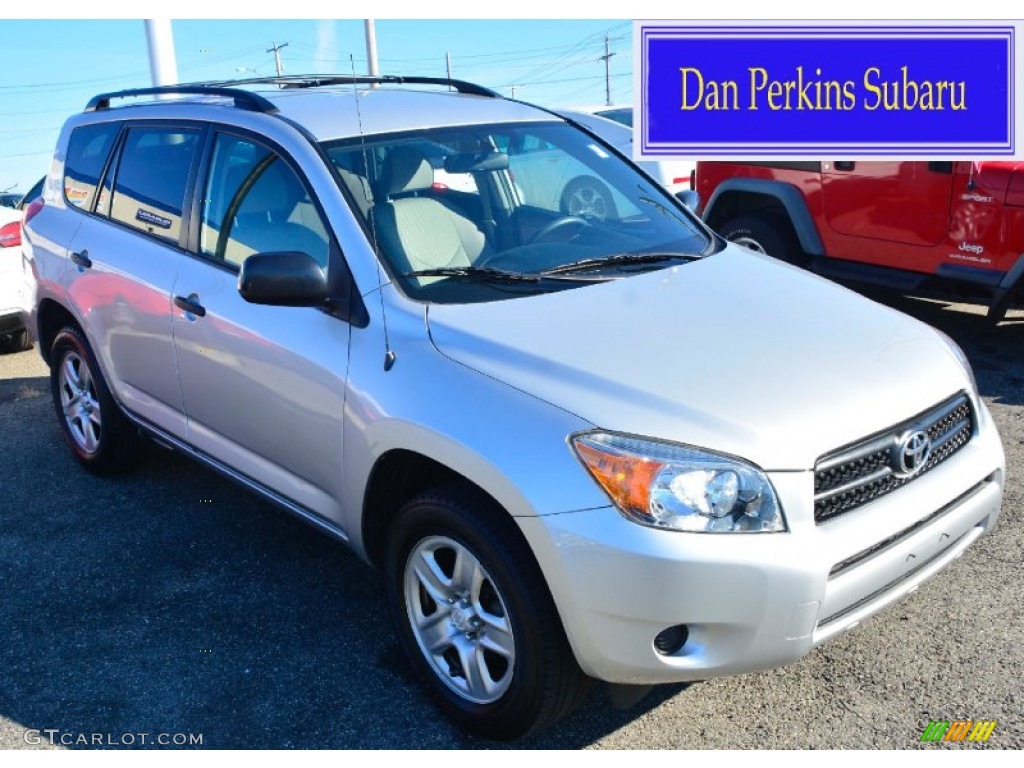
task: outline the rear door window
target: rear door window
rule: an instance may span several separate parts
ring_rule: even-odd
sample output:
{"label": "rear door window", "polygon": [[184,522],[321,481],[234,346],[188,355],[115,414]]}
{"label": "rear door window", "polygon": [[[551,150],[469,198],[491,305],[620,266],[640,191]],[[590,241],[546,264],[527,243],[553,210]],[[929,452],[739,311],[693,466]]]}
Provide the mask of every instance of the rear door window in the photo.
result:
{"label": "rear door window", "polygon": [[190,171],[198,148],[200,135],[198,131],[176,127],[155,126],[151,127],[134,127],[129,130],[118,167],[111,208],[111,217],[125,225],[161,239],[177,243],[181,232],[182,213]]}
{"label": "rear door window", "polygon": [[64,191],[66,201],[69,205],[86,211],[91,210],[99,180],[114,141],[122,124],[115,122],[84,126],[74,129],[71,136],[65,162]]}

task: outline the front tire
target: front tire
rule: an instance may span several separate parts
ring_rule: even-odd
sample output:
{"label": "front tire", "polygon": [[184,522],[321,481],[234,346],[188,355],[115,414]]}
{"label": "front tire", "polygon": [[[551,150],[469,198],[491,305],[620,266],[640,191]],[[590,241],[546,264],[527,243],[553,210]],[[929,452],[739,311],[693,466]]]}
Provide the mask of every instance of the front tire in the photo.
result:
{"label": "front tire", "polygon": [[579,668],[566,639],[558,614],[538,566],[511,518],[483,493],[461,485],[451,485],[416,496],[401,510],[394,524],[387,556],[387,587],[389,604],[405,654],[443,712],[468,731],[487,738],[508,739],[548,727],[576,707],[587,690],[588,680]]}
{"label": "front tire", "polygon": [[99,475],[113,474],[129,469],[137,462],[140,444],[138,430],[123,414],[113,399],[90,347],[80,330],[69,326],[61,330],[55,338],[51,353],[51,390],[56,413],[66,441],[77,459],[87,470]]}
{"label": "front tire", "polygon": [[727,240],[752,250],[801,267],[806,267],[809,261],[803,252],[790,223],[784,216],[773,214],[744,214],[729,219],[717,230]]}

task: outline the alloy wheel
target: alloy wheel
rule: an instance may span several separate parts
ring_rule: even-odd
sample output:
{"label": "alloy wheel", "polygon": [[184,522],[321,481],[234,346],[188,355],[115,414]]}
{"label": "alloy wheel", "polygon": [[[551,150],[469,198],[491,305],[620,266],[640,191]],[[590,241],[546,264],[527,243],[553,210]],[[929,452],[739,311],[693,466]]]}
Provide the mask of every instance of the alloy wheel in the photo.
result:
{"label": "alloy wheel", "polygon": [[404,584],[406,609],[413,635],[423,655],[438,678],[465,700],[479,704],[490,704],[501,698],[511,684],[515,663],[515,645],[512,625],[498,587],[475,555],[461,543],[444,536],[429,536],[413,547],[406,562]]}

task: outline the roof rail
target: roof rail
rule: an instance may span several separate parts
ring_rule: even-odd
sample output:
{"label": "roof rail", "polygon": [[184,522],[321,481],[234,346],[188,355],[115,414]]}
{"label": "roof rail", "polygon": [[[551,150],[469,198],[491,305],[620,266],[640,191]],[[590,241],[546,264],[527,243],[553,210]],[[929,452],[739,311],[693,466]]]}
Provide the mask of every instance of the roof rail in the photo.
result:
{"label": "roof rail", "polygon": [[379,84],[399,85],[404,84],[417,84],[449,86],[460,93],[495,98],[503,98],[499,93],[478,84],[456,79],[424,76],[367,75],[309,74],[307,75],[292,75],[273,77],[263,77],[217,83],[221,85],[275,84],[284,88],[311,88],[334,85]]}
{"label": "roof rail", "polygon": [[270,101],[256,93],[236,88],[225,87],[219,84],[188,84],[132,89],[100,94],[92,98],[88,103],[84,111],[89,112],[100,111],[109,109],[111,100],[139,96],[191,94],[209,96],[219,96],[232,99],[236,107],[252,111],[274,114],[279,111]]}

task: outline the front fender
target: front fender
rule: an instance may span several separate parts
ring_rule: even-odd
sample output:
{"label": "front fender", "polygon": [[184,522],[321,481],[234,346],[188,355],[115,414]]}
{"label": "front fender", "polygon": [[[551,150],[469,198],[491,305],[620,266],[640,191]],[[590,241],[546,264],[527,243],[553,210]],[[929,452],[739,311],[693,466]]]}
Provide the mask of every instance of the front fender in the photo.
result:
{"label": "front fender", "polygon": [[364,555],[361,518],[367,482],[378,459],[393,449],[416,452],[458,473],[488,493],[513,517],[529,517],[607,506],[609,501],[578,462],[568,443],[569,434],[594,427],[582,418],[449,359],[437,351],[427,336],[421,306],[414,309],[388,310],[388,336],[396,361],[389,371],[384,369],[383,323],[372,323],[365,329],[353,329],[348,395],[345,418],[345,526],[353,546]]}

